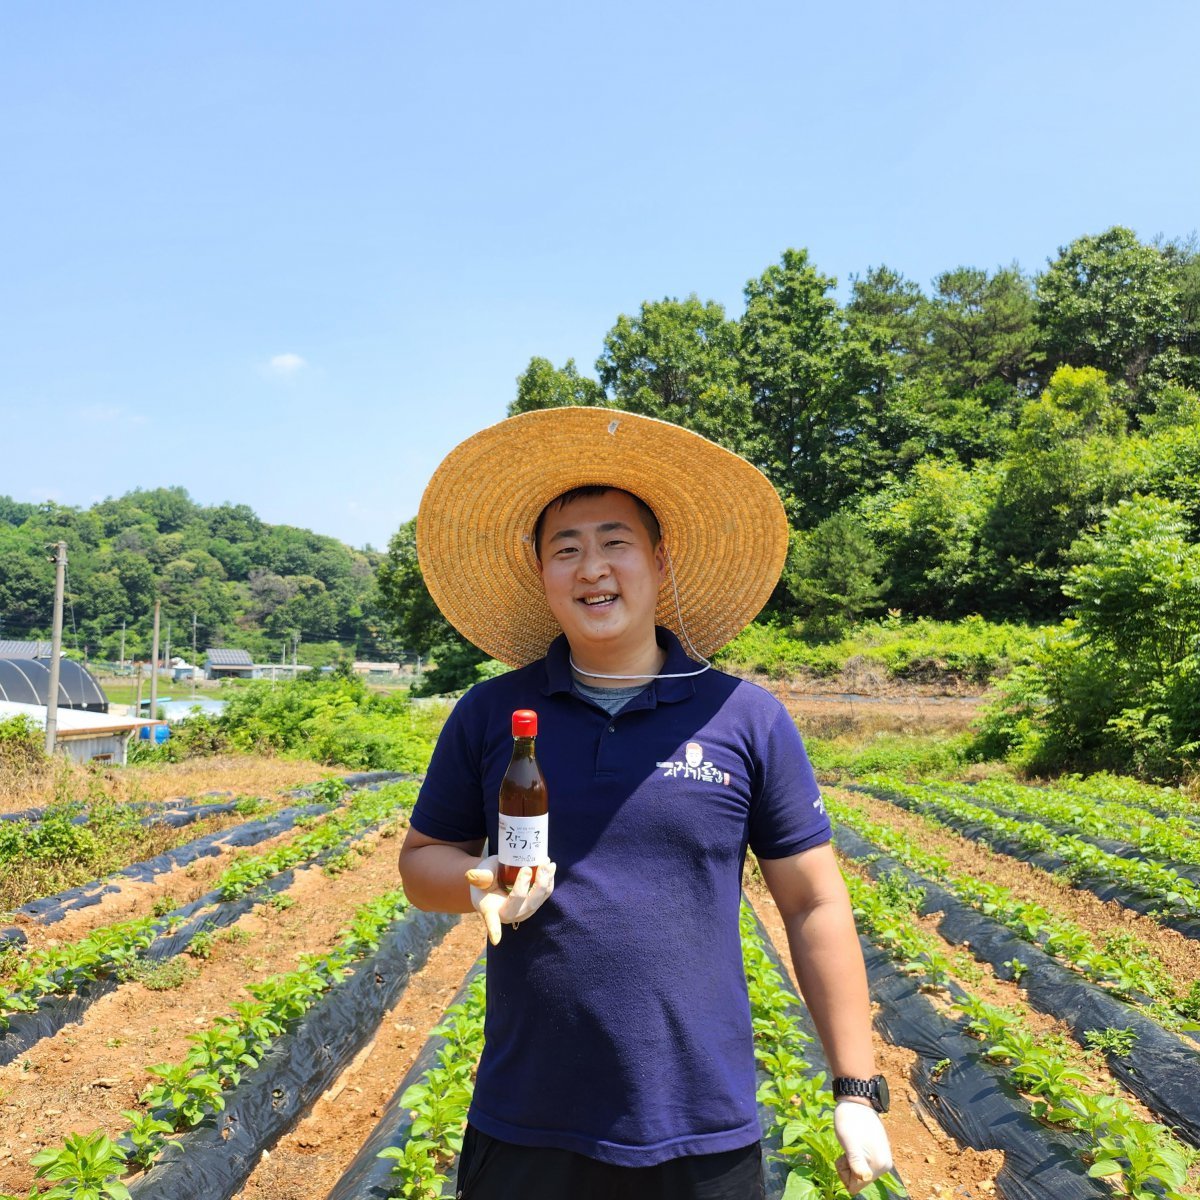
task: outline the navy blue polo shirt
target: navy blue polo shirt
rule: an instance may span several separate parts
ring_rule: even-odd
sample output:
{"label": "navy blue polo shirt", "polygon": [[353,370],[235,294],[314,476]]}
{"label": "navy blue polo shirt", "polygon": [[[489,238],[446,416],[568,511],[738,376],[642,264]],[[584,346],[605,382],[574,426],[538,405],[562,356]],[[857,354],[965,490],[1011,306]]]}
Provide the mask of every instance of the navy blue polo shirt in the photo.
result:
{"label": "navy blue polo shirt", "polygon": [[[511,712],[523,707],[539,713],[537,751],[549,795],[549,855],[557,864],[554,893],[537,913],[488,950],[485,1042],[469,1118],[482,1132],[514,1144],[564,1148],[618,1165],[647,1166],[683,1155],[715,1153],[747,1146],[758,1139],[752,1036],[738,925],[742,865],[748,845],[761,858],[788,857],[829,841],[831,829],[800,736],[783,706],[764,689],[712,669],[692,678],[658,678],[613,717],[574,690],[565,637],[558,637],[543,660],[475,686],[456,704],[438,741],[410,823],[423,835],[451,842],[496,838],[498,789],[512,750]],[[667,673],[696,669],[670,631],[658,629]]]}

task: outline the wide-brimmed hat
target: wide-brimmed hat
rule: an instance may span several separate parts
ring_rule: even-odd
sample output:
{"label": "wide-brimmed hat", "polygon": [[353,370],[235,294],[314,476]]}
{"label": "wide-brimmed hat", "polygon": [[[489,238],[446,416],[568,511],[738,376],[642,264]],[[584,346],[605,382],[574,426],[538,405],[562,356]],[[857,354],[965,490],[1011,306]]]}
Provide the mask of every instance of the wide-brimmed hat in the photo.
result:
{"label": "wide-brimmed hat", "polygon": [[674,571],[675,589],[669,575],[660,592],[656,618],[702,655],[709,655],[741,631],[763,607],[779,577],[787,551],[788,525],[781,501],[765,475],[738,455],[695,433],[661,420],[606,408],[566,407],[535,411],[508,418],[466,439],[444,458],[423,494],[416,525],[418,559],[428,590],[445,618],[467,639],[491,657],[515,667],[542,657],[560,628],[546,603],[538,571],[533,537],[536,520],[546,505],[564,492],[584,485],[607,485],[630,492],[648,503],[659,521]]}

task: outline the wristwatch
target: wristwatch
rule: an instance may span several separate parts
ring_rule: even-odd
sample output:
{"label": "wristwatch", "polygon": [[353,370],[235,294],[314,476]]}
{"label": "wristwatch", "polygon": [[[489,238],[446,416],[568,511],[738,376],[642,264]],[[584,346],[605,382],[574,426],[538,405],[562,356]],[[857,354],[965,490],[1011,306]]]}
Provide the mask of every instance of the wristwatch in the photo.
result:
{"label": "wristwatch", "polygon": [[847,1097],[854,1097],[868,1099],[873,1109],[878,1113],[884,1113],[888,1111],[890,1104],[889,1090],[884,1075],[878,1074],[868,1079],[863,1079],[844,1077],[835,1077],[832,1082],[832,1089],[835,1100]]}

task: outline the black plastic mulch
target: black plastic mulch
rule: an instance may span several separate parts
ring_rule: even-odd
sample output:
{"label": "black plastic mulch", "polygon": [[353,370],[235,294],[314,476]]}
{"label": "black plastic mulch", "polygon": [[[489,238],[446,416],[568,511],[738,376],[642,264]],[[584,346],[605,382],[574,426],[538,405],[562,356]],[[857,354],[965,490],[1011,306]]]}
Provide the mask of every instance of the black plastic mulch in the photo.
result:
{"label": "black plastic mulch", "polygon": [[267,1149],[274,1145],[314,1103],[371,1037],[414,973],[423,965],[431,949],[460,918],[412,909],[391,931],[375,955],[359,964],[347,979],[334,988],[285,1035],[274,1043],[261,1064],[228,1095],[226,1108],[177,1140],[182,1152],[173,1152],[130,1187],[135,1200],[230,1200],[243,1186]]}
{"label": "black plastic mulch", "polygon": [[[375,1127],[325,1200],[386,1200],[392,1189],[392,1164],[390,1160],[378,1158],[385,1149],[403,1146],[411,1136],[412,1118],[409,1110],[400,1103],[402,1095],[436,1064],[438,1053],[446,1040],[439,1035],[430,1035],[393,1094]],[[471,983],[485,969],[485,959],[481,958],[472,966],[448,1007],[462,1002]],[[454,1172],[452,1168],[445,1194],[453,1195]]]}
{"label": "black plastic mulch", "polygon": [[[1164,902],[1161,898],[1137,891],[1131,884],[1115,882],[1083,872],[1076,872],[1063,857],[1047,851],[1031,851],[1015,838],[1009,838],[988,829],[980,822],[962,821],[938,812],[937,821],[952,832],[1052,874],[1071,872],[1073,886],[1088,891],[1106,901],[1113,901],[1128,909],[1149,916],[1159,924],[1175,930],[1191,940],[1200,940],[1200,917],[1159,915]],[[848,790],[859,791],[917,814],[923,814],[923,807],[909,798],[882,788],[851,784],[846,786]]]}
{"label": "black plastic mulch", "polygon": [[[954,1023],[941,1015],[920,991],[918,981],[898,971],[888,956],[861,937],[872,1000],[878,1005],[874,1024],[888,1041],[911,1050],[917,1055],[911,1078],[920,1103],[955,1140],[976,1150],[1001,1150],[1005,1161],[996,1178],[998,1191],[1007,1200],[1075,1200],[1112,1195],[1101,1181],[1089,1178],[1078,1152],[1089,1144],[1079,1136],[1045,1127],[1031,1116],[1028,1105],[1008,1082],[1003,1073],[982,1057],[980,1043],[963,1034]],[[955,999],[964,997],[959,989],[950,989]]]}
{"label": "black plastic mulch", "polygon": [[[140,957],[152,961],[164,961],[184,951],[198,933],[229,926],[272,894],[286,891],[293,883],[295,870],[290,869],[265,881],[246,895],[230,900],[223,899],[219,890],[212,891],[162,917],[155,925],[160,934]],[[0,1067],[12,1061],[38,1041],[54,1034],[69,1024],[80,1022],[91,1004],[118,986],[121,981],[111,976],[89,982],[69,995],[42,997],[35,1012],[10,1014],[8,1027],[0,1038]],[[314,868],[368,833],[363,830],[301,865]],[[169,928],[173,922],[180,922],[173,930]]]}
{"label": "black plastic mulch", "polygon": [[[119,890],[119,880],[130,879],[145,882],[160,874],[182,867],[200,858],[215,856],[224,847],[249,847],[292,828],[299,817],[327,812],[333,805],[323,801],[315,804],[288,807],[268,817],[246,822],[233,828],[215,832],[154,857],[131,865],[102,880],[95,880],[49,897],[40,898],[20,907],[17,913],[44,925],[55,923],[72,911],[97,904],[103,896]],[[377,790],[387,782],[417,779],[421,776],[391,771],[354,772],[340,777],[349,789]],[[24,931],[16,927],[0,929],[0,947],[5,943],[21,945],[27,941]],[[310,796],[312,789],[305,787],[292,790],[299,797]]]}
{"label": "black plastic mulch", "polygon": [[[120,881],[127,879],[146,882],[165,872],[179,868],[199,859],[218,855],[223,848],[252,846],[292,828],[300,817],[328,812],[329,805],[322,803],[286,808],[270,816],[211,833],[181,846],[124,868],[103,880],[95,880],[54,895],[33,900],[17,909],[17,913],[45,925],[56,923],[73,911],[95,905],[107,894],[120,890]],[[0,934],[21,933],[18,928]]]}
{"label": "black plastic mulch", "polygon": [[1200,1077],[1200,1052],[1119,999],[1085,979],[1037,947],[1019,938],[997,921],[978,912],[935,883],[908,869],[848,829],[840,828],[835,833],[837,848],[857,860],[874,857],[868,868],[874,877],[898,871],[909,884],[919,886],[926,893],[920,910],[926,914],[941,913],[937,932],[952,944],[967,945],[976,959],[990,964],[1000,978],[1012,980],[1015,972],[1007,964],[1015,958],[1025,966],[1019,981],[1031,1005],[1062,1020],[1081,1045],[1086,1045],[1086,1032],[1133,1028],[1137,1040],[1131,1056],[1106,1055],[1111,1072],[1187,1142],[1200,1147],[1200,1091],[1194,1084]]}

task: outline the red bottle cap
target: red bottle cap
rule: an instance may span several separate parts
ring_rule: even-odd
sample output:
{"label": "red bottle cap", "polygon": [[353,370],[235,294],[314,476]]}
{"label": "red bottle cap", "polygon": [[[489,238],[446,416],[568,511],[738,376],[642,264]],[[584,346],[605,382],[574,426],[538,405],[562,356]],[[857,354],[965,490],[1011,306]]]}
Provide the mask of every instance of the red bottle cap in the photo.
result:
{"label": "red bottle cap", "polygon": [[537,733],[537,713],[532,710],[518,710],[513,713],[512,720],[512,736],[517,737],[535,737]]}

